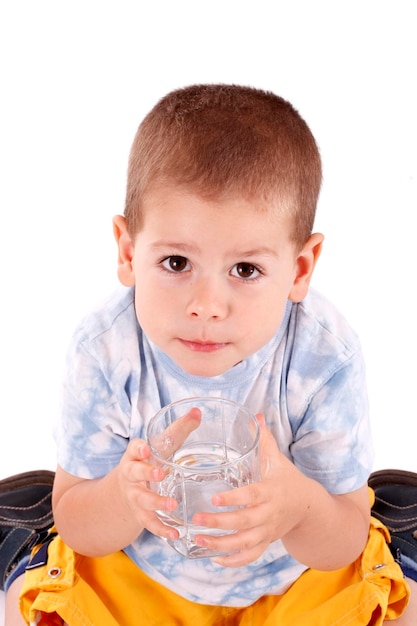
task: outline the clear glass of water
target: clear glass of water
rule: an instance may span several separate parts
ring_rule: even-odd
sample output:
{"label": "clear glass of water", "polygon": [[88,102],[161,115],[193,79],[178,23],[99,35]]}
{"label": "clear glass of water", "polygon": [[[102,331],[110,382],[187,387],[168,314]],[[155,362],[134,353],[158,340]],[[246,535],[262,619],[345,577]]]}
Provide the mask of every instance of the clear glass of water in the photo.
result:
{"label": "clear glass of water", "polygon": [[196,397],[173,402],[160,410],[151,420],[147,429],[147,441],[153,456],[152,462],[164,468],[165,476],[161,482],[152,482],[149,487],[159,494],[175,498],[179,505],[173,512],[157,511],[159,518],[166,524],[178,530],[179,538],[167,542],[187,559],[215,556],[221,554],[196,545],[194,539],[197,534],[218,535],[228,534],[234,531],[195,526],[192,520],[197,512],[218,512],[232,510],[237,507],[221,507],[212,505],[212,498],[215,494],[243,486],[259,480],[259,462],[258,458],[259,436],[259,425],[254,415],[244,407],[233,401],[215,397]]}

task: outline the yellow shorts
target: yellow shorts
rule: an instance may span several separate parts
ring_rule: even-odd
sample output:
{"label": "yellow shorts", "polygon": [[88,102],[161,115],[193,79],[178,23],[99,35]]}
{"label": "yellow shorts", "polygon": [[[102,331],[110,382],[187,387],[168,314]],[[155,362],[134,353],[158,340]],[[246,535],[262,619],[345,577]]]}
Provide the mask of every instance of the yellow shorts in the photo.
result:
{"label": "yellow shorts", "polygon": [[28,624],[56,626],[64,620],[71,626],[134,626],[138,625],[185,626],[233,625],[246,626],[328,626],[381,625],[384,619],[394,619],[402,613],[408,601],[409,591],[400,568],[393,558],[386,543],[388,532],[380,522],[372,517],[369,539],[363,554],[350,566],[331,572],[308,570],[281,596],[264,596],[252,605],[244,608],[217,607],[193,603],[179,596],[150,579],[122,552],[99,558],[84,557],[70,550],[57,535],[49,545],[48,562],[44,565],[27,571],[20,599],[22,614]]}

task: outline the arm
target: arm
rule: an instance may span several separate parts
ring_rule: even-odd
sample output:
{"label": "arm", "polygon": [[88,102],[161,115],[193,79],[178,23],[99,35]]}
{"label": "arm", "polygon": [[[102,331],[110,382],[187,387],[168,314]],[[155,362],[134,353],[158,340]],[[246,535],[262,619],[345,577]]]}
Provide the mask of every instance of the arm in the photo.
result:
{"label": "arm", "polygon": [[237,530],[236,534],[219,537],[200,536],[199,542],[211,548],[237,552],[229,556],[215,558],[216,562],[226,566],[241,566],[258,558],[273,541],[281,538],[288,552],[296,559],[315,569],[328,570],[337,569],[353,561],[362,551],[368,537],[370,510],[367,485],[349,494],[331,495],[317,482],[303,475],[279,450],[273,437],[267,428],[262,417],[261,454],[262,480],[246,487],[218,495],[215,501],[216,505],[240,505],[246,507],[230,513],[198,514],[194,520],[206,526]]}
{"label": "arm", "polygon": [[300,522],[283,537],[283,543],[290,554],[298,560],[316,569],[323,570],[333,570],[347,565],[355,560],[362,551],[368,538],[370,518],[370,510],[367,484],[349,494],[337,495],[329,494],[320,484],[308,478],[304,490],[305,500],[305,509]]}
{"label": "arm", "polygon": [[55,524],[64,541],[77,552],[90,556],[103,556],[121,549],[133,541],[145,528],[154,533],[166,538],[177,538],[177,532],[161,523],[155,513],[156,509],[173,510],[177,505],[175,500],[157,495],[148,489],[147,481],[162,480],[163,471],[149,463],[150,450],[143,440],[134,439],[129,444],[120,464],[102,478],[87,480],[76,477],[64,471],[61,467],[57,468],[53,492],[53,508]]}
{"label": "arm", "polygon": [[[62,390],[61,417],[55,432],[60,466],[57,468],[53,494],[54,519],[58,530],[67,544],[80,553],[99,557],[125,547],[145,529],[165,537],[172,531],[159,522],[154,510],[173,505],[147,489],[147,481],[161,479],[160,471],[149,463],[150,450],[142,439],[129,439],[131,433],[140,431],[141,420],[135,413],[138,402],[140,371],[135,317],[132,303],[129,307],[129,295],[127,299],[110,301],[110,306],[88,317],[75,333],[68,352],[66,373]],[[108,311],[117,311],[117,323],[108,318]],[[78,474],[91,477],[83,480]]]}

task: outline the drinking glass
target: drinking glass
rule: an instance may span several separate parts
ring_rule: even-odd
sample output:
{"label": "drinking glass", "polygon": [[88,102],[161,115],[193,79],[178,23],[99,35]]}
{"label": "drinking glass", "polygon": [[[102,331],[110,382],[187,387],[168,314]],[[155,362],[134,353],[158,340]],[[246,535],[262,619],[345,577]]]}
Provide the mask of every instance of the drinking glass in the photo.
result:
{"label": "drinking glass", "polygon": [[196,558],[213,556],[221,554],[199,546],[194,542],[196,534],[225,535],[236,531],[209,528],[193,524],[193,517],[198,512],[214,512],[234,510],[238,507],[214,506],[211,502],[215,494],[243,486],[259,480],[259,425],[254,415],[243,406],[233,401],[217,397],[195,397],[174,402],[162,408],[150,421],[147,430],[147,442],[152,452],[152,462],[163,468],[165,475],[163,481],[150,483],[151,489],[161,495],[176,498],[178,505],[174,512],[157,511],[159,519],[179,532],[179,538],[167,542],[182,555],[189,558]]}

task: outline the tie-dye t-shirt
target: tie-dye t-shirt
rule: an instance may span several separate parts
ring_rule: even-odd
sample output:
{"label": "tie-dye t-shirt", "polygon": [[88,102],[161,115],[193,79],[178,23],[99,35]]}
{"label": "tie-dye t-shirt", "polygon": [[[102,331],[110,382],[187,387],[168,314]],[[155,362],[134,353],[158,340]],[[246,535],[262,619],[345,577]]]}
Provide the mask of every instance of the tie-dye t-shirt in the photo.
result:
{"label": "tie-dye t-shirt", "polygon": [[[75,334],[68,355],[68,366],[63,388],[62,411],[56,430],[59,465],[70,474],[89,479],[103,476],[118,464],[131,438],[144,437],[147,423],[162,406],[179,399],[192,396],[222,396],[244,404],[255,413],[263,413],[281,451],[306,475],[319,482],[331,493],[338,494],[349,492],[365,484],[373,463],[363,359],[357,337],[340,314],[323,296],[312,290],[302,303],[288,302],[280,328],[266,346],[225,373],[214,377],[201,377],[188,374],[146,338],[135,317],[134,290],[121,288],[82,322]],[[306,568],[287,553],[281,541],[277,540],[254,562],[245,567],[224,568],[206,559],[185,559],[162,539],[145,531],[125,551],[148,576],[188,599],[199,603],[232,606],[249,605],[264,594],[281,594]]]}

